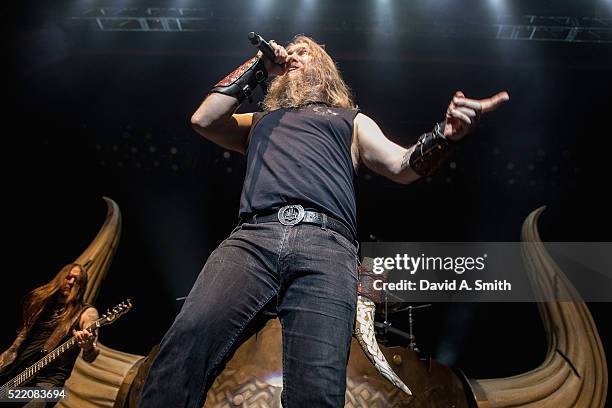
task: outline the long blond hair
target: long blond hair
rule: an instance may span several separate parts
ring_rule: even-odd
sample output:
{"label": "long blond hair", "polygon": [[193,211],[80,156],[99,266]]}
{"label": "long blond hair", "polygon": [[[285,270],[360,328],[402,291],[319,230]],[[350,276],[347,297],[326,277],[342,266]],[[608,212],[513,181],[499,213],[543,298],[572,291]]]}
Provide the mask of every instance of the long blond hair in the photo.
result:
{"label": "long blond hair", "polygon": [[83,304],[82,300],[87,286],[87,270],[79,264],[74,263],[70,263],[61,268],[60,270],[50,282],[34,289],[24,297],[22,320],[22,331],[28,332],[36,322],[45,308],[53,298],[60,292],[66,277],[74,267],[78,267],[80,272],[70,293],[66,299],[63,310],[54,320],[58,322],[58,326],[45,344],[45,350],[49,350],[57,345],[62,338],[67,334],[77,314],[82,310]]}
{"label": "long blond hair", "polygon": [[282,108],[289,108],[302,106],[312,103],[324,103],[330,106],[335,107],[351,109],[355,108],[350,89],[343,80],[336,65],[324,48],[311,38],[303,35],[295,36],[288,46],[294,45],[298,43],[304,43],[308,45],[311,57],[309,63],[290,78],[287,74],[279,76],[273,79],[270,85],[269,90],[263,102],[263,108],[266,112]]}

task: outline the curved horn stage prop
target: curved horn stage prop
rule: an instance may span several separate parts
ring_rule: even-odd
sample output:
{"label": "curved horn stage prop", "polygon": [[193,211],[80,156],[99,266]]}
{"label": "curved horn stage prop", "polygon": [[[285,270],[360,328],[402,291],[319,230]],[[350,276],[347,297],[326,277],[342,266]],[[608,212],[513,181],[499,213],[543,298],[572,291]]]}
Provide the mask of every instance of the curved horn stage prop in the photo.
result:
{"label": "curved horn stage prop", "polygon": [[119,243],[121,232],[121,213],[117,204],[111,198],[103,197],[107,207],[107,213],[105,221],[96,236],[90,244],[76,260],[75,262],[83,265],[87,265],[88,277],[88,283],[84,299],[86,303],[94,304],[100,289],[102,283],[107,273]]}
{"label": "curved horn stage prop", "polygon": [[[539,305],[549,344],[547,356],[539,367],[526,373],[508,378],[466,380],[462,375],[432,360],[421,360],[417,354],[407,348],[379,346],[375,340],[373,328],[374,304],[366,298],[361,298],[356,328],[361,344],[354,337],[347,369],[346,408],[377,407],[416,408],[445,407],[466,408],[476,405],[481,408],[492,407],[507,407],[604,408],[608,378],[604,352],[595,324],[584,302],[544,302]],[[281,408],[280,395],[282,384],[282,364],[281,329],[278,320],[271,320],[260,332],[243,343],[215,381],[207,396],[206,408],[237,406],[245,408]],[[67,385],[72,396],[58,405],[62,407],[135,407],[154,352],[147,357],[124,354],[102,346],[99,358],[91,365],[79,360]],[[537,221],[544,208],[540,208],[529,215],[522,228],[522,241],[531,243],[524,247],[524,261],[535,292],[542,294],[552,290],[576,291],[546,251],[537,231]],[[120,223],[118,207],[109,200],[109,217],[93,243],[79,260],[94,259],[95,290],[87,291],[94,299],[117,243]],[[97,254],[92,248],[98,248],[104,255]]]}
{"label": "curved horn stage prop", "polygon": [[[76,408],[103,407],[123,406],[121,400],[122,396],[120,392],[123,383],[127,380],[131,381],[145,357],[125,353],[114,350],[97,343],[101,353],[92,364],[87,363],[79,356],[71,374],[65,385],[69,397],[59,402],[55,407]],[[103,197],[107,206],[107,213],[105,221],[96,236],[87,248],[75,261],[83,265],[87,264],[88,276],[88,284],[85,296],[85,302],[94,304],[104,279],[108,271],[119,242],[121,231],[121,214],[118,206],[111,198]]]}
{"label": "curved horn stage prop", "polygon": [[[548,352],[544,361],[538,368],[523,374],[507,378],[470,381],[476,395],[478,407],[520,407],[591,408],[604,407],[607,392],[608,376],[605,356],[599,335],[591,314],[583,301],[573,302],[543,302],[538,304],[542,320],[548,339]],[[521,241],[531,243],[523,247],[524,262],[536,296],[562,291],[573,294],[571,298],[578,298],[575,289],[548,253],[540,239],[537,227],[537,222],[545,207],[541,207],[529,215],[523,224]]]}
{"label": "curved horn stage prop", "polygon": [[[421,361],[416,354],[406,348],[380,346],[368,353],[361,352],[370,346],[369,342],[363,348],[353,339],[347,373],[346,407],[408,407],[412,408],[439,407],[467,407],[475,404],[479,407],[553,407],[604,408],[607,389],[607,367],[601,342],[590,312],[584,302],[546,302],[539,305],[542,318],[549,340],[549,351],[541,366],[527,373],[507,378],[482,380],[478,379],[465,380],[463,376],[432,360]],[[281,333],[278,321],[271,321],[260,333],[247,341],[237,352],[211,388],[205,408],[214,408],[239,404],[243,407],[280,407],[281,349]],[[528,216],[522,228],[522,241],[531,243],[525,246],[524,261],[535,291],[539,293],[556,290],[576,291],[546,251],[537,231],[537,221],[544,208],[540,208]],[[373,354],[385,357],[392,365],[375,367],[365,355]],[[361,320],[373,317],[374,310],[370,304]],[[412,397],[401,388],[404,382],[412,391]],[[371,340],[367,326],[362,326],[361,331]],[[390,384],[380,373],[386,371],[389,375]],[[396,384],[392,377],[396,375],[400,382]]]}
{"label": "curved horn stage prop", "polygon": [[363,296],[359,295],[356,315],[355,330],[355,335],[363,351],[367,357],[374,365],[380,374],[405,393],[411,397],[412,393],[409,389],[393,370],[387,361],[379,346],[375,336],[374,318],[375,314],[375,303],[371,300]]}

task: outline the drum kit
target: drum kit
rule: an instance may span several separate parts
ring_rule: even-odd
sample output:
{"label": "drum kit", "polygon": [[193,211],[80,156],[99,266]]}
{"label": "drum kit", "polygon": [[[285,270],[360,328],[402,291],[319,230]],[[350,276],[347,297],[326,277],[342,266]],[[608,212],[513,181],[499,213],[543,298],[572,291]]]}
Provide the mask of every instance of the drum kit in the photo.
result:
{"label": "drum kit", "polygon": [[[407,348],[415,353],[420,354],[419,350],[416,343],[416,337],[414,333],[414,317],[413,312],[419,310],[429,308],[433,304],[406,305],[405,301],[387,290],[383,290],[382,293],[376,293],[375,296],[371,296],[378,305],[376,309],[374,324],[376,331],[376,336],[378,343],[385,345],[391,345],[391,334],[402,339],[401,343],[408,341]],[[371,276],[373,262],[373,258],[364,257],[361,262],[360,274],[360,281],[366,286],[372,286],[372,282],[368,280],[368,275]],[[393,326],[389,319],[391,315],[399,314],[404,312],[408,312],[408,332]],[[375,242],[381,242],[376,236],[370,234],[369,239]],[[378,276],[383,278],[383,280],[387,280],[387,270],[383,274]],[[370,295],[374,294],[370,291]]]}
{"label": "drum kit", "polygon": [[[411,305],[405,306],[405,303],[393,302],[388,299],[394,295],[384,292],[381,310],[375,315],[376,319],[374,325],[377,330],[376,336],[379,342],[386,345],[390,343],[390,335],[394,335],[408,341],[407,347],[418,354],[421,353],[416,342],[416,337],[414,333],[414,327],[415,319],[413,313],[432,306],[432,304]],[[408,311],[408,332],[397,328],[389,321],[390,315],[395,314],[402,313]]]}

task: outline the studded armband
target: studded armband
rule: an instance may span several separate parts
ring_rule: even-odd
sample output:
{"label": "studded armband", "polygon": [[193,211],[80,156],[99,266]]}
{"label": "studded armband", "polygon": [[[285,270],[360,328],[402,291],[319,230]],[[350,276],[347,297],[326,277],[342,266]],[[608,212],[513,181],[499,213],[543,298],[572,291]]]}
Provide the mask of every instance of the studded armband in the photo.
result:
{"label": "studded armband", "polygon": [[244,63],[215,85],[211,92],[221,93],[227,95],[237,98],[240,104],[248,97],[250,101],[253,90],[267,78],[268,74],[261,57],[255,56]]}
{"label": "studded armband", "polygon": [[443,130],[444,122],[436,124],[433,130],[420,136],[409,159],[409,164],[413,171],[422,176],[428,176],[435,172],[449,157],[454,147],[458,143],[449,140],[444,137]]}

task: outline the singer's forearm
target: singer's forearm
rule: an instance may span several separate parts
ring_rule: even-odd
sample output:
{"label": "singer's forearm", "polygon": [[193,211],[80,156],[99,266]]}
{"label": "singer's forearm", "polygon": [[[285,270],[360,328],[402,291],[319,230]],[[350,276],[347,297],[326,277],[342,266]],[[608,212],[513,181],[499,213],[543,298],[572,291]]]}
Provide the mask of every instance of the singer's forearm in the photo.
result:
{"label": "singer's forearm", "polygon": [[222,147],[244,154],[247,148],[248,136],[252,122],[252,114],[232,114],[238,106],[238,102],[236,98],[226,95],[218,93],[211,93],[204,101],[192,116],[191,121],[193,129],[205,138]]}
{"label": "singer's forearm", "polygon": [[205,99],[191,117],[191,123],[198,132],[201,130],[205,130],[230,120],[232,115],[239,105],[237,98],[219,93],[210,93]]}

